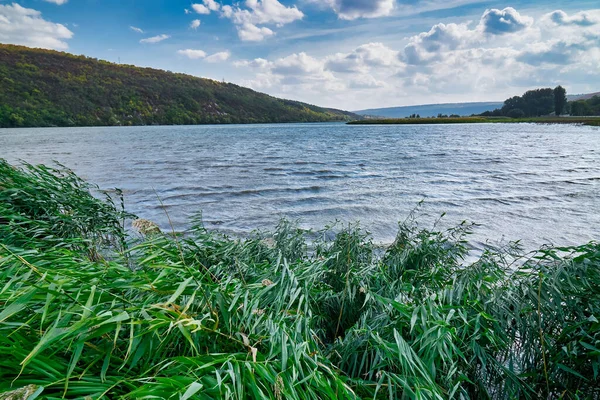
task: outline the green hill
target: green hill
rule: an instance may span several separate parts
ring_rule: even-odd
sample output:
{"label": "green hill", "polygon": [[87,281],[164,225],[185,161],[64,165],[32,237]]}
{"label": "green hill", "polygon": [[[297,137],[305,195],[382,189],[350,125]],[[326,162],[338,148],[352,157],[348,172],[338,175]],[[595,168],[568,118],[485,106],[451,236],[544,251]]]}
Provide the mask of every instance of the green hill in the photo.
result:
{"label": "green hill", "polygon": [[0,127],[145,125],[156,124],[163,125],[184,124],[234,123],[317,122],[350,120],[360,117],[352,113],[319,107],[295,101],[280,99],[232,84],[154,69],[116,64],[83,56],[77,56],[66,53],[11,45],[0,45]]}

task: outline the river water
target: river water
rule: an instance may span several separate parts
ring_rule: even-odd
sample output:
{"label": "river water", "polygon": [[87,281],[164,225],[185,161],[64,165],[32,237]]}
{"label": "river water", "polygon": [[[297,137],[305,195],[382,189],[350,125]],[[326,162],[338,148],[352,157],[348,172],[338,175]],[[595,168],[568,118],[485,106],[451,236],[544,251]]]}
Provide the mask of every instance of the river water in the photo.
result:
{"label": "river water", "polygon": [[30,163],[51,163],[54,159],[71,168],[81,176],[105,189],[117,187],[124,191],[128,210],[168,228],[167,218],[156,196],[162,200],[177,230],[187,229],[191,216],[202,210],[206,225],[232,235],[245,235],[255,229],[271,229],[281,217],[300,220],[302,228],[319,228],[336,220],[359,223],[372,232],[376,241],[391,242],[396,234],[398,221],[405,219],[420,201],[424,201],[417,214],[421,226],[430,228],[442,213],[447,213],[438,226],[450,227],[465,220],[477,223],[472,240],[477,248],[487,242],[496,245],[519,239],[528,250],[549,243],[560,245],[580,244],[600,238],[600,129],[593,127],[525,124],[357,126],[338,124],[282,124],[278,125],[230,125],[208,126],[11,129],[0,129],[0,157],[14,163],[20,159]]}

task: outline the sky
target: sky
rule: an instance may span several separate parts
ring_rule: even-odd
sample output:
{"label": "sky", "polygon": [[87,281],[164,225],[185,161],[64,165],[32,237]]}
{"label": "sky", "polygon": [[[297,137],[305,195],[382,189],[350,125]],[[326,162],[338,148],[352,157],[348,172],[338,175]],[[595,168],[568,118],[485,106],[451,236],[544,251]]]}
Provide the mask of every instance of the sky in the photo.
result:
{"label": "sky", "polygon": [[235,83],[279,97],[348,110],[409,105],[459,102],[498,101],[534,88],[564,85],[570,94],[600,91],[600,0],[555,1],[551,0],[246,0],[238,1],[220,0],[0,0],[0,42],[65,51],[120,63],[156,68]]}

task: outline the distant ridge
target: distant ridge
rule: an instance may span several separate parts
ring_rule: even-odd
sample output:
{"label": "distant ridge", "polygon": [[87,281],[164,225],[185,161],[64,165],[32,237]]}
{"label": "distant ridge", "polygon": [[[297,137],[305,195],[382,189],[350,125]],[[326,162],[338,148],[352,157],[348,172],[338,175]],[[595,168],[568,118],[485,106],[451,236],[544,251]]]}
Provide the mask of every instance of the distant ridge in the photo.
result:
{"label": "distant ridge", "polygon": [[597,92],[593,93],[583,94],[567,95],[567,100],[569,101],[586,100],[590,99],[595,96],[600,96],[600,92]]}
{"label": "distant ridge", "polygon": [[439,114],[450,115],[468,116],[482,113],[486,111],[502,107],[503,102],[474,102],[470,103],[458,103],[436,104],[396,107],[360,110],[354,113],[365,116],[371,116],[397,118],[402,118],[407,117],[413,114],[417,114],[423,117],[433,117]]}

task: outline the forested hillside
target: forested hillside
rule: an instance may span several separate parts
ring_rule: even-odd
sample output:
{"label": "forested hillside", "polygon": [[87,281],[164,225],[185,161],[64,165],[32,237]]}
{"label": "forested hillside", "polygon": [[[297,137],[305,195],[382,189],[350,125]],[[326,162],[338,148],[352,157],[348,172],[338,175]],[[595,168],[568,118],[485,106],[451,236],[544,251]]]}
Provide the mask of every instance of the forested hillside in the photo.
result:
{"label": "forested hillside", "polygon": [[0,44],[0,127],[43,126],[100,126],[123,125],[234,123],[303,122],[347,120],[359,117],[351,113],[309,105],[295,101],[278,99],[237,85],[154,69],[109,63],[105,61],[60,52]]}

